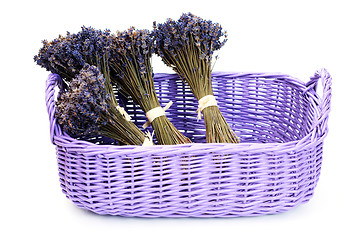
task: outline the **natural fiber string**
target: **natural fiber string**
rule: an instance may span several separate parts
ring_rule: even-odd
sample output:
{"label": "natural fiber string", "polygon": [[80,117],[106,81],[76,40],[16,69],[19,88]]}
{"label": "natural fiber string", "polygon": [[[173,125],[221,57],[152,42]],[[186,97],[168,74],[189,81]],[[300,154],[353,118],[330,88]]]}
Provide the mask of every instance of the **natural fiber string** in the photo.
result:
{"label": "natural fiber string", "polygon": [[153,133],[152,135],[149,131],[144,135],[146,135],[145,139],[142,145],[143,146],[151,146],[155,145],[153,143]]}
{"label": "natural fiber string", "polygon": [[[146,135],[143,143],[142,146],[151,146],[155,145],[153,143],[153,133],[152,135],[149,131],[144,134]],[[127,121],[131,121],[131,118],[129,114],[128,116],[128,114],[122,106],[121,108],[118,104],[116,107],[116,108],[124,117]]]}
{"label": "natural fiber string", "polygon": [[217,106],[217,102],[214,95],[207,95],[203,97],[199,100],[199,103],[198,108],[196,112],[198,114],[197,119],[198,121],[201,120],[201,113],[203,110],[204,109],[211,106]]}
{"label": "natural fiber string", "polygon": [[128,114],[122,106],[121,108],[118,104],[116,107],[116,108],[123,116],[127,121],[131,121],[131,118]]}
{"label": "natural fiber string", "polygon": [[157,107],[152,109],[147,112],[146,111],[146,116],[148,120],[143,126],[144,129],[150,126],[151,123],[157,118],[161,116],[165,116],[165,111],[170,108],[170,106],[174,103],[171,101],[167,103],[165,107]]}

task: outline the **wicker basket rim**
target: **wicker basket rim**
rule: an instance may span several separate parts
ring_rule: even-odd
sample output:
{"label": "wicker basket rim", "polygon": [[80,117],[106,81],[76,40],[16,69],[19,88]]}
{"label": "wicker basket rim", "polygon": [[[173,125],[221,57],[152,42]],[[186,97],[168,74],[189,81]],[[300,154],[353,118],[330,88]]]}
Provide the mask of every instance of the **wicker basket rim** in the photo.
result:
{"label": "wicker basket rim", "polygon": [[[287,81],[303,90],[303,94],[309,94],[316,104],[320,114],[318,121],[307,135],[300,139],[292,141],[279,143],[237,143],[236,146],[237,151],[245,151],[263,149],[270,151],[285,149],[289,150],[297,148],[301,145],[306,145],[317,144],[322,141],[327,136],[327,130],[319,131],[320,126],[327,128],[327,119],[330,108],[331,90],[331,82],[332,78],[326,69],[319,69],[307,84],[298,79],[286,74],[274,72],[261,73],[255,72],[216,72],[212,73],[212,77],[221,77],[225,78],[242,77],[262,77],[267,78],[272,77]],[[124,146],[106,145],[99,145],[86,141],[73,138],[62,131],[55,118],[49,109],[54,106],[54,87],[62,81],[57,74],[50,74],[47,83],[46,90],[49,120],[54,119],[53,126],[50,127],[52,132],[51,139],[54,144],[65,146],[69,144],[73,145],[75,144],[82,148],[86,149],[103,147],[109,150],[133,151],[138,149],[142,151],[147,150],[155,150],[164,149],[173,151],[178,149],[191,148],[213,152],[215,148],[221,148],[222,150],[233,149],[235,145],[231,143],[196,143],[176,145],[162,145],[144,146],[128,145]],[[323,89],[324,93],[322,99],[316,91],[318,79],[322,81],[324,87]],[[178,75],[174,73],[155,73],[156,77],[178,78]],[[54,134],[55,127],[60,134]]]}

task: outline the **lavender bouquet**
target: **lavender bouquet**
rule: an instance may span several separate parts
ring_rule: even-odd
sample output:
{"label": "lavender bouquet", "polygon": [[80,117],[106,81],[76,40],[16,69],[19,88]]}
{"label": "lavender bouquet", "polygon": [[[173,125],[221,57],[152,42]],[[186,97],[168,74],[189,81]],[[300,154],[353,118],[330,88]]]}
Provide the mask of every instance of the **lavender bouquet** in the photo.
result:
{"label": "lavender bouquet", "polygon": [[[82,26],[81,31],[75,34],[68,32],[65,36],[59,35],[59,37],[49,42],[45,40],[42,42],[44,46],[40,49],[38,54],[34,56],[34,60],[36,63],[50,72],[59,74],[62,79],[68,84],[80,71],[86,63],[98,67],[106,78],[110,78],[108,63],[108,54],[110,31],[108,30],[99,30],[89,27]],[[110,81],[106,81],[107,89],[109,92],[111,101],[115,104],[117,103]]]}
{"label": "lavender bouquet", "polygon": [[[168,19],[164,24],[156,24],[154,21],[154,29],[152,34],[155,40],[155,52],[162,58],[163,62],[174,70],[190,87],[193,93],[199,102],[198,112],[198,119],[201,119],[201,112],[203,112],[206,129],[206,134],[207,142],[212,143],[237,143],[241,141],[230,128],[220,111],[217,105],[216,100],[213,94],[211,79],[212,65],[212,58],[214,51],[218,50],[224,45],[227,40],[227,36],[222,31],[222,27],[217,23],[205,20],[190,13],[182,15],[178,21]],[[225,40],[220,39],[225,35]]]}
{"label": "lavender bouquet", "polygon": [[65,36],[59,35],[59,37],[51,41],[43,40],[43,46],[39,51],[39,52],[34,58],[35,62],[42,67],[51,72],[59,74],[62,79],[68,82],[75,77],[86,63],[97,66],[103,67],[108,51],[110,31],[108,30],[103,31],[94,29],[95,28],[82,26],[81,31],[75,34],[68,32]]}
{"label": "lavender bouquet", "polygon": [[77,76],[71,80],[68,90],[61,93],[56,103],[56,108],[55,115],[59,123],[64,130],[71,135],[77,137],[89,137],[99,135],[105,136],[117,140],[120,144],[133,145],[152,145],[151,139],[138,129],[130,120],[125,118],[118,110],[116,105],[113,104],[106,88],[106,83],[107,79],[102,75],[97,67],[84,64],[84,66]]}
{"label": "lavender bouquet", "polygon": [[112,35],[111,40],[109,63],[112,73],[112,80],[116,82],[121,90],[129,94],[135,102],[139,104],[142,109],[146,114],[149,121],[144,127],[147,127],[150,123],[154,130],[158,143],[167,145],[178,144],[191,143],[191,141],[177,130],[165,115],[165,110],[160,105],[155,91],[151,61],[151,57],[154,51],[153,40],[148,30],[137,30],[133,27],[128,30],[123,32],[117,32],[117,35]]}
{"label": "lavender bouquet", "polygon": [[[34,58],[36,63],[50,72],[59,74],[61,78],[65,81],[66,85],[65,89],[75,86],[71,83],[77,76],[86,64],[97,66],[100,70],[106,79],[104,88],[111,103],[118,111],[122,117],[121,121],[125,120],[128,121],[127,126],[128,124],[131,130],[137,128],[135,124],[130,121],[129,116],[123,108],[118,105],[110,80],[110,75],[108,65],[108,52],[110,31],[108,30],[103,31],[88,27],[83,26],[80,32],[73,34],[67,32],[66,36],[61,36],[49,42],[45,40],[43,42],[43,46]],[[139,138],[143,138],[143,134],[138,128],[135,132],[140,134]]]}

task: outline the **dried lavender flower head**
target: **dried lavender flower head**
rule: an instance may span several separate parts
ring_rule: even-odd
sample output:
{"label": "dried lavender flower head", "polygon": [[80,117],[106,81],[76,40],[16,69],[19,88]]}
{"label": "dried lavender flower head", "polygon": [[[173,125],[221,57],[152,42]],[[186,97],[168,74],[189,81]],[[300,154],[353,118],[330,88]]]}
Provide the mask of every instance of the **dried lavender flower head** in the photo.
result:
{"label": "dried lavender flower head", "polygon": [[70,82],[70,86],[68,90],[59,95],[58,101],[56,103],[56,108],[55,115],[59,123],[66,132],[75,137],[88,136],[95,136],[100,134],[100,127],[107,124],[106,118],[102,117],[108,112],[109,106],[109,97],[106,93],[105,88],[105,79],[97,67],[84,64],[84,66],[78,75]]}
{"label": "dried lavender flower head", "polygon": [[129,64],[136,64],[139,66],[139,70],[140,74],[146,74],[148,70],[147,62],[150,60],[151,56],[154,52],[154,44],[153,39],[149,30],[138,30],[134,28],[136,27],[132,27],[127,30],[122,32],[118,31],[116,35],[111,35],[111,41],[109,61],[115,63],[121,63],[121,66],[125,68]]}
{"label": "dried lavender flower head", "polygon": [[[227,40],[227,33],[222,31],[222,28],[219,23],[214,23],[210,20],[205,20],[191,13],[183,13],[179,20],[175,21],[169,18],[165,23],[156,24],[154,21],[154,29],[152,33],[155,40],[155,51],[162,58],[169,54],[176,58],[178,52],[192,44],[193,44],[200,50],[199,52],[201,59],[211,60],[214,51],[218,50],[224,45]],[[225,36],[224,40],[221,36]]]}
{"label": "dried lavender flower head", "polygon": [[38,54],[34,56],[34,60],[36,63],[50,72],[59,74],[64,80],[69,81],[81,70],[85,63],[93,65],[99,65],[102,57],[105,56],[108,50],[110,30],[103,31],[94,29],[95,28],[82,26],[81,31],[75,34],[70,34],[69,32],[64,36],[60,36],[50,42],[46,41],[47,40],[42,41],[43,45]]}
{"label": "dried lavender flower head", "polygon": [[72,34],[72,42],[76,45],[81,45],[81,52],[87,63],[91,62],[93,64],[98,64],[98,61],[101,61],[102,57],[107,55],[108,50],[110,42],[110,30],[107,29],[103,31],[95,29],[91,27],[85,27],[83,26],[81,31],[76,34]]}

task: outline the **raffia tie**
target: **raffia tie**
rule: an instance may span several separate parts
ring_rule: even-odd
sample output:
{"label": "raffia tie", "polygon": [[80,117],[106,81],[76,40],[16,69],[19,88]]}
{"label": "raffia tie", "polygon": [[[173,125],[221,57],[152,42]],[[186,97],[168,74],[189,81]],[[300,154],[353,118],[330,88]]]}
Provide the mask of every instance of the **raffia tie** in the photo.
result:
{"label": "raffia tie", "polygon": [[215,96],[211,95],[207,95],[203,97],[199,100],[199,103],[198,108],[196,112],[198,114],[197,119],[198,121],[201,120],[201,113],[203,110],[204,109],[211,106],[217,106],[217,102],[215,98]]}
{"label": "raffia tie", "polygon": [[146,134],[145,139],[142,145],[143,146],[150,146],[154,145],[153,142],[153,134],[151,134],[148,130],[145,134],[145,136]]}
{"label": "raffia tie", "polygon": [[143,126],[144,129],[150,126],[151,123],[157,118],[161,116],[166,116],[165,111],[170,108],[170,106],[174,103],[171,101],[167,103],[165,107],[157,107],[152,109],[147,112],[146,111],[146,116],[148,120]]}
{"label": "raffia tie", "polygon": [[116,108],[120,113],[121,114],[122,114],[124,118],[128,121],[131,121],[131,118],[128,114],[122,106],[121,108],[118,104],[116,107]]}

